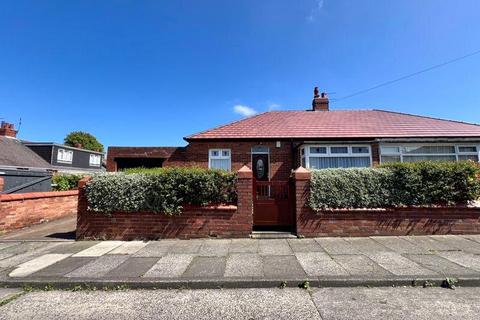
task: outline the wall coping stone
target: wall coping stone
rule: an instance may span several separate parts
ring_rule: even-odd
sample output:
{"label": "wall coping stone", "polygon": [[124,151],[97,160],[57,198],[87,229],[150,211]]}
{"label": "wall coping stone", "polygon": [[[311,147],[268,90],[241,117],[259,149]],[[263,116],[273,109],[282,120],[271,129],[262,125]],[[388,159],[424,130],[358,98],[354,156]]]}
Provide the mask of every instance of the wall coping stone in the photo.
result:
{"label": "wall coping stone", "polygon": [[68,191],[62,191],[40,192],[35,192],[16,194],[4,194],[0,195],[0,202],[17,201],[21,201],[33,199],[49,198],[56,197],[62,197],[73,196],[78,195],[78,190],[70,190]]}

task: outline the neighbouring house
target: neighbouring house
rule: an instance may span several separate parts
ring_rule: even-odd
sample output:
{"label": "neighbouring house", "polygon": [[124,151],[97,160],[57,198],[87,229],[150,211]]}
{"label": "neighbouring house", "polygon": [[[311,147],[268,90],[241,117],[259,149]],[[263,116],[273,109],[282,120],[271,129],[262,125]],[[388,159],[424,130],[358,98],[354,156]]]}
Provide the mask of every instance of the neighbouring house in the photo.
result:
{"label": "neighbouring house", "polygon": [[3,180],[3,188],[0,182],[0,193],[15,193],[38,192],[51,191],[51,183],[52,169],[51,165],[30,149],[23,144],[22,141],[16,138],[17,132],[12,124],[6,122],[2,122],[0,128],[0,180]]}
{"label": "neighbouring house", "polygon": [[[288,183],[292,170],[300,166],[310,169],[368,167],[387,162],[411,162],[423,160],[446,161],[473,160],[478,162],[480,154],[480,125],[468,123],[382,110],[330,110],[328,97],[326,93],[319,94],[316,88],[311,108],[307,110],[265,112],[248,118],[188,136],[184,138],[189,144],[184,147],[108,147],[107,171],[115,171],[132,166],[194,166],[231,171],[237,171],[244,165],[252,168],[256,193],[254,201],[254,226],[290,226],[294,221],[287,203],[281,200],[289,197]],[[265,204],[262,199],[275,200],[275,206]]]}
{"label": "neighbouring house", "polygon": [[104,159],[104,153],[102,152],[92,151],[75,147],[68,146],[51,142],[23,142],[29,148],[50,164],[53,170],[62,173],[91,173],[104,171],[102,164]]}

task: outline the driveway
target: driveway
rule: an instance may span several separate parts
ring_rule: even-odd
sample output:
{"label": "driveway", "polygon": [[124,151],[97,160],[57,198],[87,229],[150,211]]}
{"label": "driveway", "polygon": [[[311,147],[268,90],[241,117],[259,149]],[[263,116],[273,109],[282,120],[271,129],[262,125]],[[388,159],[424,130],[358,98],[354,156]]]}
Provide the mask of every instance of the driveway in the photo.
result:
{"label": "driveway", "polygon": [[75,240],[76,220],[76,214],[56,220],[47,222],[13,231],[2,235],[0,233],[0,240]]}

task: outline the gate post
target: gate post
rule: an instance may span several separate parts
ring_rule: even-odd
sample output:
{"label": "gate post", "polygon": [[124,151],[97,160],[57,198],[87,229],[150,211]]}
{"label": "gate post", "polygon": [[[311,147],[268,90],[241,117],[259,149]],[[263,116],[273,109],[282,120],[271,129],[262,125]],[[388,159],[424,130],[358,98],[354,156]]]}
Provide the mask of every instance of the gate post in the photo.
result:
{"label": "gate post", "polygon": [[298,228],[302,225],[299,220],[304,212],[308,211],[308,201],[310,194],[310,186],[311,172],[301,166],[293,172],[294,184],[294,194],[295,198],[294,202],[295,208],[295,220],[296,230],[297,236],[301,236],[302,230]]}
{"label": "gate post", "polygon": [[237,171],[237,198],[237,214],[241,215],[241,220],[245,223],[245,227],[246,235],[247,236],[252,232],[253,228],[253,185],[252,187],[253,179],[253,171],[247,166],[245,165]]}

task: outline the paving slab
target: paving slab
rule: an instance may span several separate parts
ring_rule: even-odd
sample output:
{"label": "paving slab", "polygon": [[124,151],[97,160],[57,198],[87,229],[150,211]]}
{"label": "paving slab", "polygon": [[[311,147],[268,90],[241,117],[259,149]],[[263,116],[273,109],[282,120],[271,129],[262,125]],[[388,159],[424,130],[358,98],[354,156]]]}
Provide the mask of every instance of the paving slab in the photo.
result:
{"label": "paving slab", "polygon": [[17,250],[18,247],[22,246],[22,250],[18,250],[22,253],[15,253],[15,255],[5,259],[0,260],[0,269],[13,267],[33,259],[44,254],[49,252],[54,248],[60,245],[62,242],[49,242],[35,243],[29,242],[21,245],[5,249],[8,250],[12,249]]}
{"label": "paving slab", "polygon": [[370,238],[377,242],[378,242],[384,246],[398,253],[421,254],[426,254],[430,252],[421,247],[416,245],[411,242],[397,236],[376,236]]}
{"label": "paving slab", "polygon": [[432,237],[430,236],[401,236],[399,237],[403,239],[409,241],[415,245],[416,245],[424,249],[429,252],[446,251],[459,250],[453,246],[437,241]]}
{"label": "paving slab", "polygon": [[0,252],[3,249],[15,246],[21,243],[19,242],[0,242]]}
{"label": "paving slab", "polygon": [[258,251],[258,240],[250,239],[232,239],[230,245],[229,249],[229,253],[257,253]]}
{"label": "paving slab", "polygon": [[157,263],[159,259],[158,257],[152,257],[148,258],[142,257],[135,257],[127,259],[124,263],[119,266],[106,274],[105,278],[121,278],[119,279],[128,278],[137,278],[141,277]]}
{"label": "paving slab", "polygon": [[176,278],[181,276],[186,270],[193,259],[195,255],[189,254],[170,254],[160,258],[158,262],[149,270],[144,274],[144,277],[149,278],[153,277],[166,278]]}
{"label": "paving slab", "polygon": [[111,251],[110,251],[106,254],[127,254],[129,255],[134,254],[147,245],[149,243],[142,241],[129,241],[122,244]]}
{"label": "paving slab", "polygon": [[69,257],[64,259],[33,274],[32,273],[32,277],[62,277],[66,274],[86,265],[91,262],[97,258],[91,257]]}
{"label": "paving slab", "polygon": [[480,290],[476,288],[458,288],[454,291],[441,288],[411,288],[407,287],[389,288],[329,288],[313,289],[312,297],[323,320],[340,319],[363,320],[380,319],[397,320],[414,319],[419,320],[454,319],[470,320],[477,319],[480,312]]}
{"label": "paving slab", "polygon": [[58,262],[70,256],[70,254],[46,254],[41,256],[21,264],[16,267],[9,275],[11,277],[25,277],[40,270]]}
{"label": "paving slab", "polygon": [[218,278],[223,277],[225,272],[226,258],[224,257],[208,257],[196,256],[192,261],[187,269],[182,276],[188,278],[200,279],[203,278]]}
{"label": "paving slab", "polygon": [[344,276],[348,275],[347,271],[340,265],[335,262],[327,253],[323,252],[300,252],[294,254],[302,267],[309,276],[337,276],[339,275]]}
{"label": "paving slab", "polygon": [[305,272],[302,268],[295,256],[291,255],[287,255],[283,256],[263,256],[263,271],[266,278],[274,278],[278,279],[281,278],[285,280],[302,277],[306,278],[307,276]]}
{"label": "paving slab", "polygon": [[462,235],[461,237],[465,238],[469,240],[476,241],[474,242],[480,243],[480,234],[476,235]]}
{"label": "paving slab", "polygon": [[231,241],[232,240],[226,239],[220,239],[218,240],[205,240],[203,244],[200,248],[199,253],[200,256],[225,256],[228,254]]}
{"label": "paving slab", "polygon": [[472,253],[476,254],[480,254],[480,243],[455,235],[441,235],[439,236],[435,236],[434,239],[449,246],[451,246],[463,251]]}
{"label": "paving slab", "polygon": [[440,256],[431,254],[405,254],[404,256],[409,259],[424,267],[434,271],[443,276],[448,277],[454,275],[458,276],[461,275],[473,275],[478,273],[473,270],[463,267],[455,263]]}
{"label": "paving slab", "polygon": [[233,253],[228,256],[226,263],[226,267],[224,275],[226,277],[241,277],[245,278],[256,277],[261,277],[264,275],[263,271],[263,267],[262,260],[261,256],[255,253]]}
{"label": "paving slab", "polygon": [[325,237],[327,238],[317,238],[315,239],[321,246],[324,250],[330,254],[358,254],[360,253],[357,249],[353,248],[353,246],[343,238],[331,238]]}
{"label": "paving slab", "polygon": [[377,264],[367,257],[363,255],[331,255],[333,261],[340,265],[344,269],[351,275],[358,276],[371,276],[376,278],[379,277],[391,276],[392,274]]}
{"label": "paving slab", "polygon": [[439,254],[440,256],[460,265],[480,272],[480,255],[476,255],[464,252],[454,251],[450,251],[452,252],[440,252]]}
{"label": "paving slab", "polygon": [[93,246],[79,252],[73,255],[75,257],[100,257],[118,247],[125,242],[119,241],[103,241]]}
{"label": "paving slab", "polygon": [[62,254],[69,253],[74,254],[84,250],[93,246],[99,243],[98,241],[78,241],[74,242],[68,242],[62,243],[48,252],[53,253],[57,253]]}
{"label": "paving slab", "polygon": [[167,254],[171,245],[175,242],[171,241],[167,240],[167,241],[162,240],[160,241],[153,241],[149,242],[146,246],[141,249],[134,254],[133,253],[133,257],[161,257]]}
{"label": "paving slab", "polygon": [[33,252],[37,249],[40,249],[48,245],[48,243],[36,242],[24,242],[22,243],[15,243],[18,245],[10,246],[6,246],[5,248],[0,251],[0,260],[6,259],[13,256],[18,255],[20,255],[29,252]]}
{"label": "paving slab", "polygon": [[345,242],[346,241],[351,244],[352,248],[353,248],[362,253],[377,252],[383,252],[392,251],[392,250],[382,245],[378,242],[371,239],[372,238],[364,237],[353,237],[351,238],[345,238]]}
{"label": "paving slab", "polygon": [[258,241],[258,251],[260,255],[291,255],[294,253],[293,252],[288,243],[286,239],[261,239],[259,240]]}
{"label": "paving slab", "polygon": [[435,272],[428,269],[422,267],[416,263],[404,257],[397,253],[393,252],[381,252],[377,253],[372,253],[366,254],[369,258],[378,264],[383,268],[396,275],[403,276],[411,276],[432,275],[436,275]]}
{"label": "paving slab", "polygon": [[324,252],[324,250],[318,243],[315,239],[287,239],[287,241],[294,253],[295,252]]}
{"label": "paving slab", "polygon": [[181,240],[179,241],[172,242],[172,243],[169,247],[168,253],[175,254],[194,254],[198,253],[200,249],[203,244],[204,240]]}
{"label": "paving slab", "polygon": [[85,265],[65,275],[65,277],[72,278],[100,278],[104,277],[107,273],[116,268],[128,259],[128,257],[124,255],[106,255],[100,257]]}

